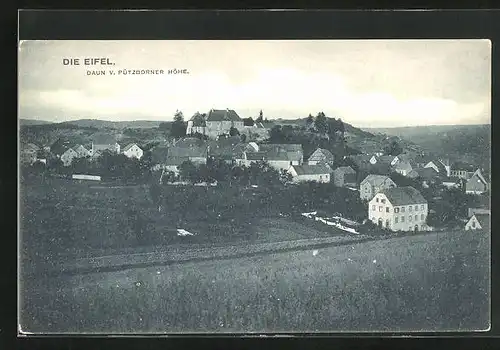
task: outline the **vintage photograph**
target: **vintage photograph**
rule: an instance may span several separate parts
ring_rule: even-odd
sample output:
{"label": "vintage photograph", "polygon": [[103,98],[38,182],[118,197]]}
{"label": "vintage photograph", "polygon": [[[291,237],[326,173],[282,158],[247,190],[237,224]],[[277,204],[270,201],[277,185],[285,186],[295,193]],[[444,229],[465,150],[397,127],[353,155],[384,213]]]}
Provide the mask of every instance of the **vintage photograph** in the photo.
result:
{"label": "vintage photograph", "polygon": [[18,334],[109,334],[442,332],[489,331],[491,318],[490,265],[491,114],[491,44],[490,40],[203,40],[147,41],[33,40],[18,42],[19,265]]}

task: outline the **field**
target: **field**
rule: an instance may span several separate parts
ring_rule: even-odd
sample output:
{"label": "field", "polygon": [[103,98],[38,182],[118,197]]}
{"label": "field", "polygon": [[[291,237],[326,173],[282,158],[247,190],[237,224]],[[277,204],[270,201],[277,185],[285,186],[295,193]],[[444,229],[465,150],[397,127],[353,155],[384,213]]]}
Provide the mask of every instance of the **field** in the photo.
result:
{"label": "field", "polygon": [[227,260],[219,260],[131,269],[113,272],[42,278],[26,279],[21,287],[23,292],[21,326],[24,331],[70,333],[108,333],[147,332],[168,333],[197,332],[234,332],[395,331],[419,331],[486,330],[489,326],[489,285],[490,241],[489,234],[482,232],[471,233],[463,231],[396,238],[320,249],[316,255],[309,249]]}

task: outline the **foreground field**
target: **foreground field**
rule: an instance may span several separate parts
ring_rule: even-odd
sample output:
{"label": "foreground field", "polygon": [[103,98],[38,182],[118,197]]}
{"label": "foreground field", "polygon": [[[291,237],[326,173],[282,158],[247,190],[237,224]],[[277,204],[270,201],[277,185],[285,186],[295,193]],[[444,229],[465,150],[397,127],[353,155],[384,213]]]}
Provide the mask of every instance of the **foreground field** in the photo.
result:
{"label": "foreground field", "polygon": [[31,332],[99,332],[106,333],[149,332],[171,333],[192,332],[272,332],[351,331],[415,331],[484,330],[489,327],[489,278],[490,246],[489,233],[453,232],[398,238],[320,249],[316,255],[310,250],[265,255],[223,261],[219,260],[91,274],[46,279],[42,278],[26,280],[22,287],[22,329]]}

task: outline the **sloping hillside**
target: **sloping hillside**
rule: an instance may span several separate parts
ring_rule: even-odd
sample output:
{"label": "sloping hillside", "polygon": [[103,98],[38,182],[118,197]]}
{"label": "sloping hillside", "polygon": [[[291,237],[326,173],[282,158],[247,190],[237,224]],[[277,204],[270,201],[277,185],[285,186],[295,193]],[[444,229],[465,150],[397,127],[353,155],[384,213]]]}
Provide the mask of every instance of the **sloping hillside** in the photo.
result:
{"label": "sloping hillside", "polygon": [[100,129],[105,128],[117,129],[134,128],[140,129],[143,128],[155,128],[159,127],[160,123],[167,122],[165,121],[146,120],[128,121],[110,121],[94,119],[79,119],[81,120],[70,121],[61,123],[59,124],[73,125],[81,127],[91,127]]}
{"label": "sloping hillside", "polygon": [[425,126],[396,128],[370,129],[368,131],[379,132],[400,137],[410,141],[418,145],[427,151],[440,155],[461,159],[465,161],[483,165],[489,164],[491,157],[491,125],[487,124],[483,125],[467,125]]}

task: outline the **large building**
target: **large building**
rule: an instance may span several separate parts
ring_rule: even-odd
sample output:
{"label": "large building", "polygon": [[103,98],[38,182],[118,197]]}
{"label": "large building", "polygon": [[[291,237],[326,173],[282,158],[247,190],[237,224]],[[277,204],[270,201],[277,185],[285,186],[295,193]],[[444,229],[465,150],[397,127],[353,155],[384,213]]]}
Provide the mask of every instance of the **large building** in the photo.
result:
{"label": "large building", "polygon": [[426,221],[428,213],[428,204],[426,200],[419,191],[409,185],[408,187],[398,187],[385,189],[377,193],[369,203],[368,212],[368,218],[374,223],[381,227],[394,231],[418,231],[427,226]]}
{"label": "large building", "polygon": [[188,121],[186,132],[187,135],[198,133],[208,136],[210,138],[216,138],[221,135],[228,135],[232,127],[236,128],[240,133],[244,133],[244,122],[237,113],[233,110],[228,109],[224,110],[211,109],[206,116],[201,118],[198,114],[194,116]]}

